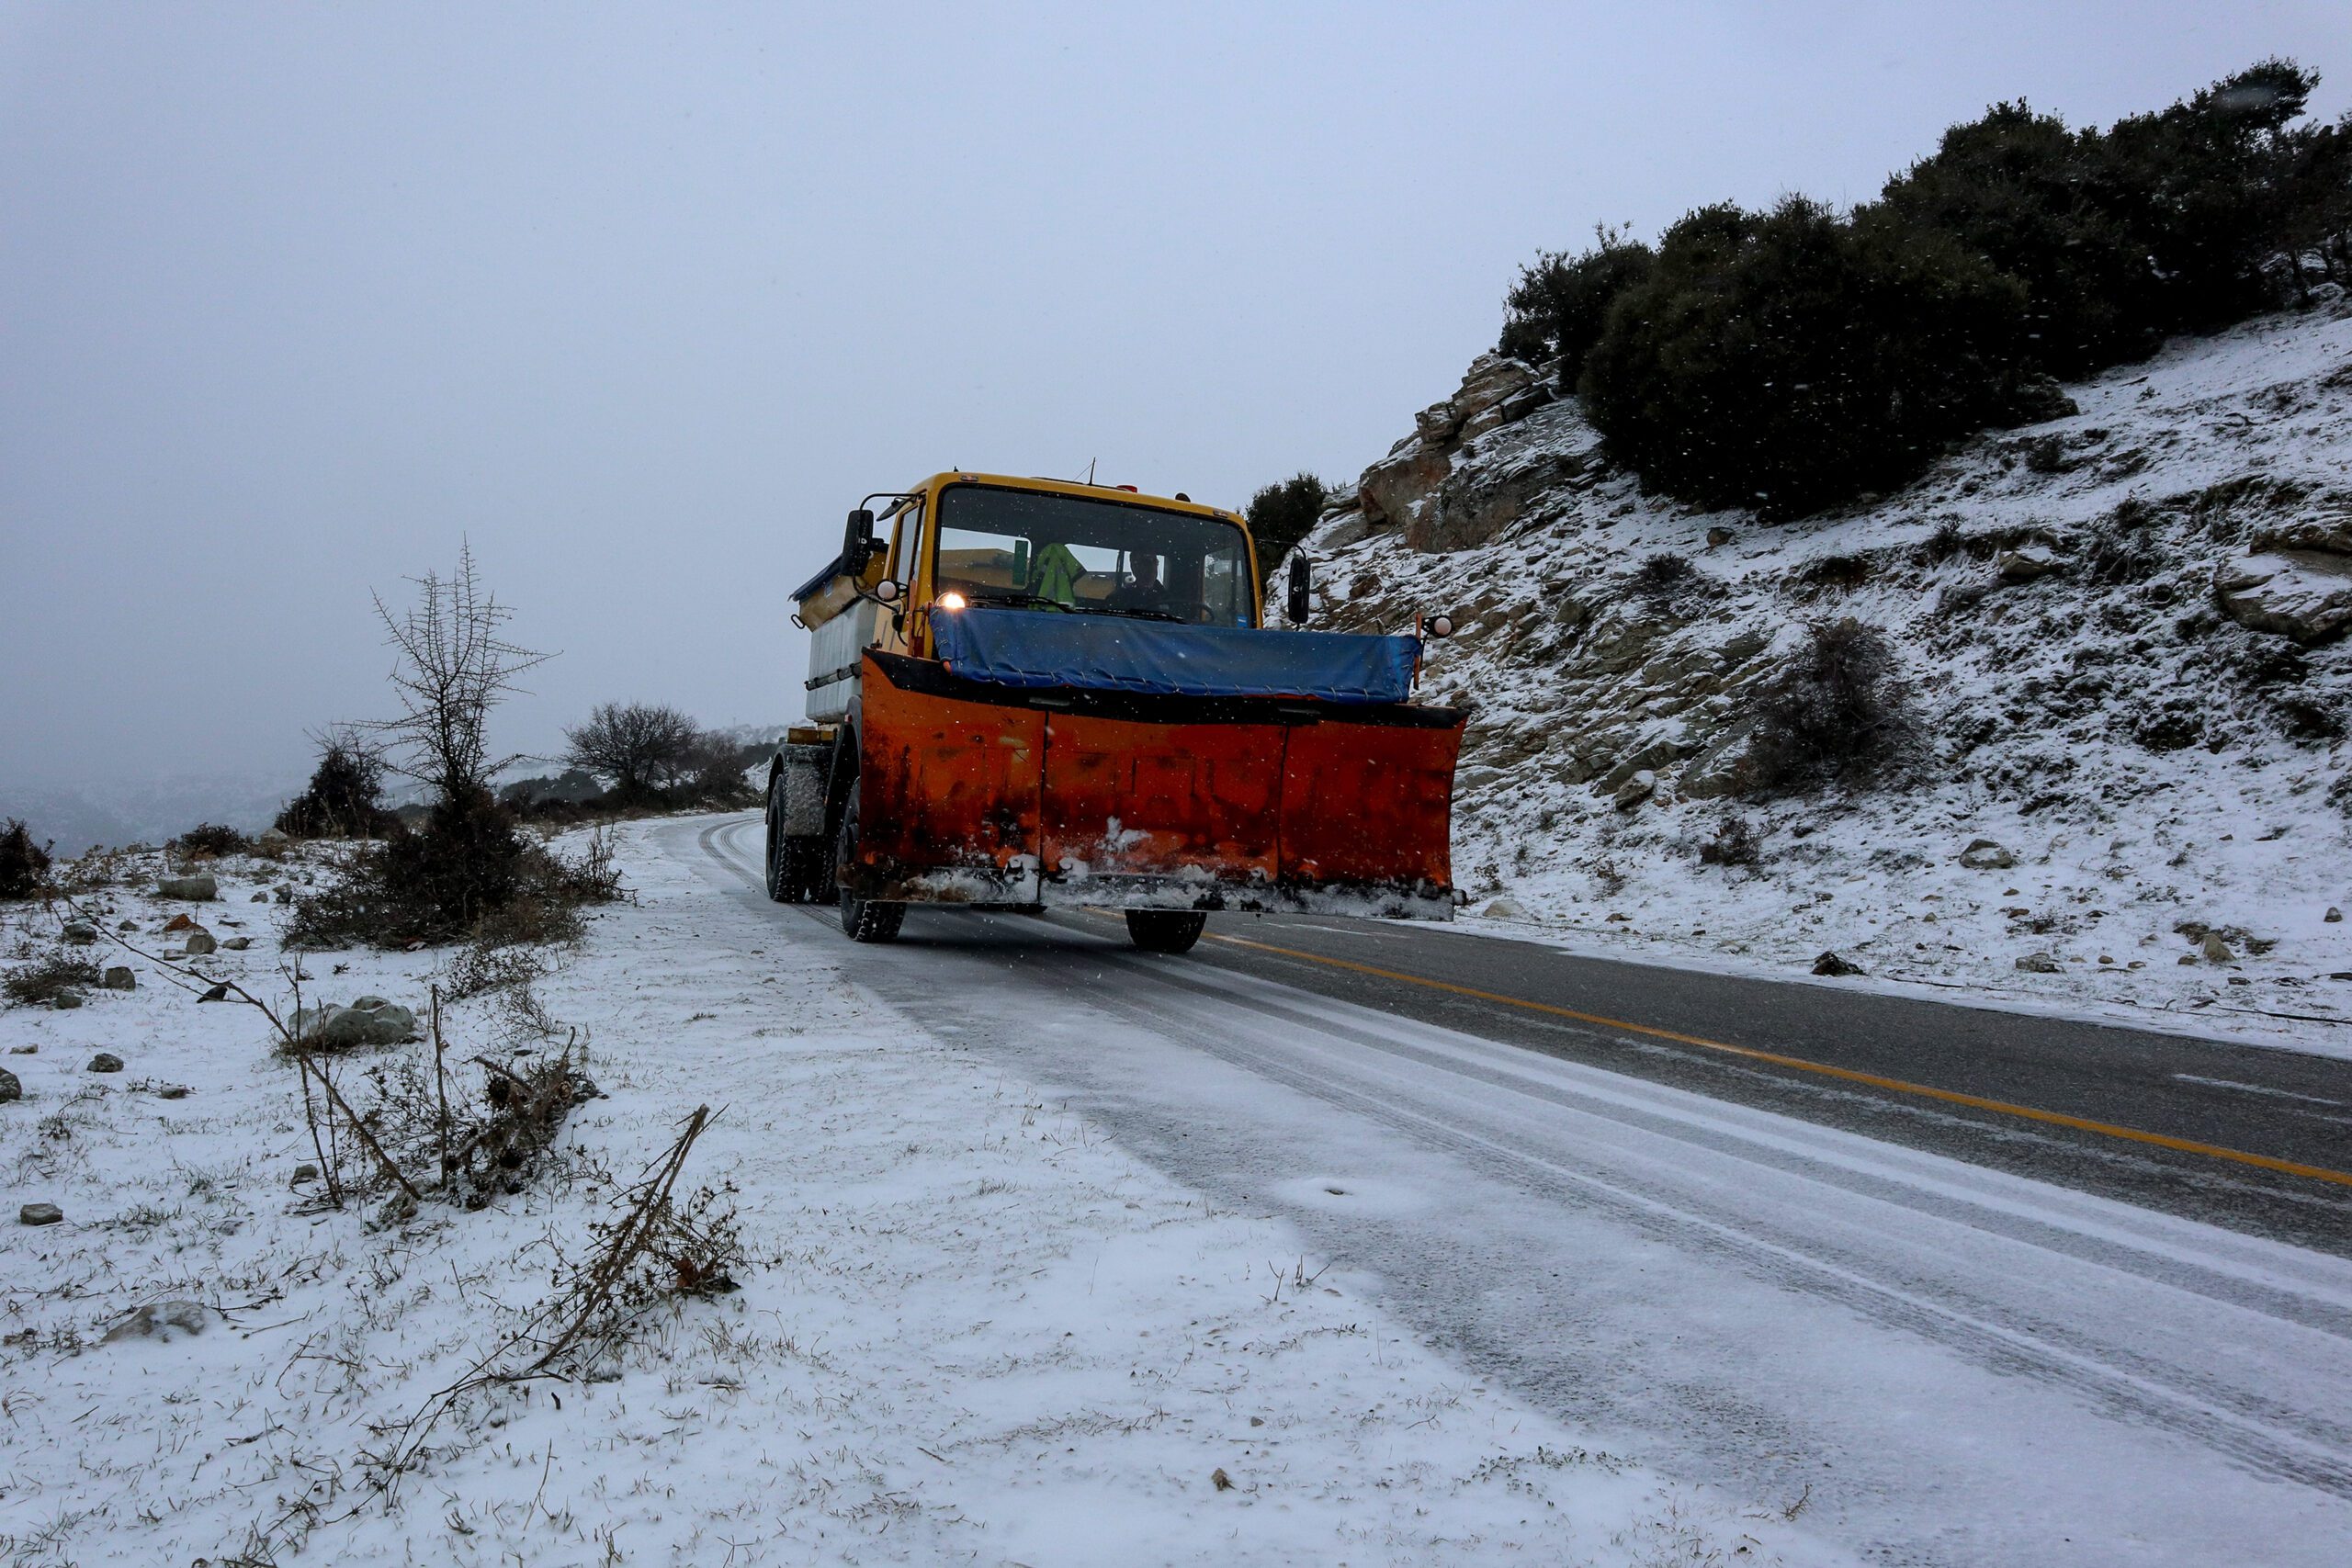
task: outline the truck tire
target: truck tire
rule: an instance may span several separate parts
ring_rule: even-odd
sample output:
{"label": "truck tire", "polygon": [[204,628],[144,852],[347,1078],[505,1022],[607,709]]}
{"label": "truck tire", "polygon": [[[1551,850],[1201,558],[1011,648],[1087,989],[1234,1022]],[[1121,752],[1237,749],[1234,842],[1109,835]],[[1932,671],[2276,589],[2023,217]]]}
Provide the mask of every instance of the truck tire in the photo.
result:
{"label": "truck tire", "polygon": [[1132,943],[1139,950],[1180,955],[1193,947],[1204,931],[1205,912],[1159,909],[1128,909],[1125,914]]}
{"label": "truck tire", "polygon": [[[863,942],[886,942],[895,940],[899,933],[905,911],[904,904],[860,898],[842,886],[837,894],[842,931],[854,941]],[[842,818],[838,842],[836,864],[844,869],[854,862],[858,835],[856,797],[854,789]]]}
{"label": "truck tire", "polygon": [[765,816],[764,884],[767,896],[772,901],[786,903],[801,901],[804,896],[799,884],[795,878],[789,851],[791,840],[782,832],[778,818],[777,787],[772,783],[767,797]]}

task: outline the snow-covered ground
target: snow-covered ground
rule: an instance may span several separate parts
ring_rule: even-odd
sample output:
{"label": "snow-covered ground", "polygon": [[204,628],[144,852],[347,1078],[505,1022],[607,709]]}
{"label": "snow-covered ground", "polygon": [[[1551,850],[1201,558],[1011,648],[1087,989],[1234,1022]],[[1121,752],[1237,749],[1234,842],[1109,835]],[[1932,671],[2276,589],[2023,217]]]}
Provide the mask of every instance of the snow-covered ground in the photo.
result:
{"label": "snow-covered ground", "polygon": [[[334,1562],[1624,1563],[1841,1562],[1849,1559],[1781,1516],[1798,1501],[1663,1479],[1449,1361],[1263,1208],[1239,1212],[1151,1169],[1002,1066],[851,983],[834,961],[844,953],[734,898],[636,827],[622,831],[622,862],[638,902],[606,910],[537,994],[586,1037],[587,1069],[608,1096],[573,1112],[552,1166],[521,1193],[472,1214],[431,1204],[406,1224],[322,1208],[294,1171],[312,1156],[297,1080],[250,1008],[203,1004],[141,962],[136,992],[96,992],[79,1010],[0,1010],[0,1034],[24,1098],[0,1106],[0,1557],[27,1564],[300,1560]],[[597,1382],[526,1384],[466,1400],[434,1427],[422,1464],[386,1496],[369,1483],[388,1436],[522,1322],[602,1211],[596,1170],[631,1177],[698,1104],[719,1111],[686,1176],[732,1197],[753,1264],[735,1293],[661,1312]],[[274,904],[247,901],[285,868],[232,866],[220,904],[195,907],[215,932],[258,939],[205,966],[282,997]],[[307,997],[422,1002],[442,954],[311,953]],[[195,1337],[102,1339],[133,1308],[169,1298],[200,1303],[211,1325]],[[130,885],[95,896],[91,908],[153,950],[171,912]],[[502,1030],[488,1002],[453,1008],[447,1028],[469,1051],[496,1048]],[[420,1051],[412,1044],[351,1060],[345,1084],[364,1097],[363,1067]],[[62,1224],[15,1224],[17,1204],[57,1203]],[[0,951],[45,920],[16,908]],[[85,1070],[99,1050],[124,1059],[119,1075]]]}
{"label": "snow-covered ground", "polygon": [[[1513,374],[1490,360],[1363,479],[1366,509],[1335,512],[1311,537],[1325,626],[1397,631],[1420,612],[1453,611],[1461,632],[1430,647],[1424,695],[1475,710],[1457,790],[1456,877],[1514,935],[1550,931],[1600,952],[1670,961],[1724,959],[1789,976],[1831,950],[1871,976],[2159,1026],[2187,1017],[2207,1032],[2338,1051],[2352,1045],[2352,925],[2330,915],[2352,909],[2352,642],[2321,634],[2299,642],[2226,614],[2216,575],[2269,550],[2300,550],[2340,602],[2352,600],[2352,312],[2342,301],[2308,313],[2263,319],[2071,388],[2078,414],[1978,438],[1900,492],[1794,524],[1690,510],[1652,495],[1606,458],[1572,399],[1498,425],[1491,403]],[[1736,780],[1748,699],[1818,623],[1849,617],[1885,630],[1913,692],[1927,756],[1914,778],[1873,790],[1755,796]],[[1728,818],[1752,830],[1752,861],[1701,859]],[[1635,569],[1661,555],[1687,562],[1687,577],[1645,589]],[[1960,858],[1980,838],[2007,863],[1975,870]]]}

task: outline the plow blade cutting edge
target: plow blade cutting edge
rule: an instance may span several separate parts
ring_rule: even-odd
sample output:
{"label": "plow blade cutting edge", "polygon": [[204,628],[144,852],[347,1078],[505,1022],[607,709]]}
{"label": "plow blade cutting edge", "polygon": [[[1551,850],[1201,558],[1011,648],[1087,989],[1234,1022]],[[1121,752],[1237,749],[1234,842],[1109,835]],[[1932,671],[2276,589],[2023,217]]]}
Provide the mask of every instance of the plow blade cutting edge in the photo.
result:
{"label": "plow blade cutting edge", "polygon": [[1454,710],[1262,697],[1207,698],[1087,692],[1034,692],[961,679],[933,662],[869,649],[862,677],[857,755],[861,833],[841,883],[863,898],[924,903],[1316,912],[1445,919],[1453,912],[1449,852],[1452,779],[1465,717]]}

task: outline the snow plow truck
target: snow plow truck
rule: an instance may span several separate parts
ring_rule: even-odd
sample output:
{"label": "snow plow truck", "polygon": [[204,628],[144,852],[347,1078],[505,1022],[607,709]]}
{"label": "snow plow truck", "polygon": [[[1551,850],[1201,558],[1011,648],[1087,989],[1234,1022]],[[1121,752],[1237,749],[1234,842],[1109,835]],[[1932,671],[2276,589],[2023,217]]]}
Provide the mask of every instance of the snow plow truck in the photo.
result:
{"label": "snow plow truck", "polygon": [[1133,942],[1145,950],[1182,953],[1199,939],[1208,910],[1282,911],[1450,919],[1456,905],[1448,860],[1453,782],[1465,715],[1413,702],[1426,636],[1451,633],[1442,615],[1395,637],[1308,631],[1309,564],[1293,555],[1285,629],[1265,626],[1263,581],[1246,523],[1234,513],[1129,488],[950,471],[903,492],[872,494],[849,513],[840,555],[797,590],[797,623],[811,632],[806,726],[790,731],[772,761],[766,803],[766,890],[778,902],[837,902],[844,931],[858,942],[889,942],[913,904],[1021,910],[1083,907],[1123,911]]}

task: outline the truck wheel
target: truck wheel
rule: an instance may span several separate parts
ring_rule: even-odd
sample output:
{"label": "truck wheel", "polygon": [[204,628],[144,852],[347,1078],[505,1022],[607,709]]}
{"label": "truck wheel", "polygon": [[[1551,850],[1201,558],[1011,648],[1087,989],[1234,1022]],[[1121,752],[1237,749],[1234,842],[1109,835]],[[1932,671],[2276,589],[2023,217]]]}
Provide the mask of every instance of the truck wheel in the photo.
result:
{"label": "truck wheel", "polygon": [[781,832],[778,819],[776,792],[772,784],[768,796],[765,813],[764,883],[767,896],[772,901],[787,903],[801,901],[802,896],[799,886],[792,874],[794,870],[789,854],[790,840]]}
{"label": "truck wheel", "polygon": [[1204,933],[1205,912],[1159,909],[1128,909],[1125,915],[1133,945],[1144,951],[1175,954],[1188,952]]}
{"label": "truck wheel", "polygon": [[[856,897],[844,887],[838,892],[838,903],[842,929],[853,941],[863,942],[888,942],[899,934],[906,906]],[[858,836],[856,802],[854,793],[844,814],[838,843],[837,864],[845,868],[854,863]]]}

